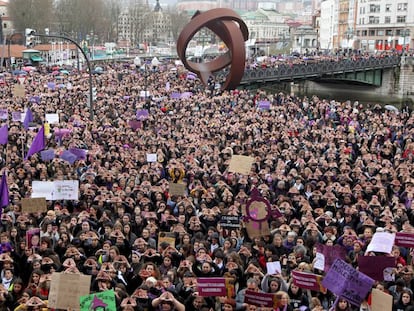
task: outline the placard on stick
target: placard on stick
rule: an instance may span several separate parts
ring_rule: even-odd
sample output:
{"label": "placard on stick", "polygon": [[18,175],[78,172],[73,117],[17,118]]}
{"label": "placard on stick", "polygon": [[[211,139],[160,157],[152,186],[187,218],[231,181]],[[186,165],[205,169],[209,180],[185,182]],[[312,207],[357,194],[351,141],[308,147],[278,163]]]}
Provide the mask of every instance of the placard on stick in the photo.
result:
{"label": "placard on stick", "polygon": [[372,291],[372,297],[371,310],[373,311],[377,311],[392,310],[393,302],[393,296],[375,288],[373,288]]}
{"label": "placard on stick", "polygon": [[44,197],[40,197],[38,198],[22,198],[21,200],[22,208],[22,212],[32,213],[41,212],[46,212],[47,210],[46,198]]}
{"label": "placard on stick", "polygon": [[14,97],[25,97],[25,87],[23,85],[19,84],[15,84],[13,87],[13,93]]}
{"label": "placard on stick", "polygon": [[169,192],[171,196],[183,196],[185,195],[185,191],[186,185],[181,183],[174,183],[170,182],[169,185]]}
{"label": "placard on stick", "polygon": [[80,310],[80,297],[83,296],[89,295],[90,289],[91,280],[91,276],[87,275],[70,273],[58,273],[54,272],[51,277],[51,282],[49,295],[48,302],[48,306],[52,308],[58,309],[69,310],[67,309],[76,310]]}
{"label": "placard on stick", "polygon": [[240,155],[233,155],[230,161],[229,167],[228,170],[230,172],[238,173],[242,174],[247,175],[250,173],[252,165],[253,164],[255,160],[253,157]]}

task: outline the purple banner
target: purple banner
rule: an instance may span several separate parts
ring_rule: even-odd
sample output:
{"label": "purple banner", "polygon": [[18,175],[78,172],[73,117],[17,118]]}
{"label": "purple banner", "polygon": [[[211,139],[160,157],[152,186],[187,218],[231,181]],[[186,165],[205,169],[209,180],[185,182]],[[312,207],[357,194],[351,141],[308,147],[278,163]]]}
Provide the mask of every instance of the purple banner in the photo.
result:
{"label": "purple banner", "polygon": [[364,299],[374,283],[374,280],[364,274],[357,271],[350,265],[340,259],[336,259],[333,263],[330,269],[322,281],[322,285],[338,296],[341,296],[354,305],[359,306]]}
{"label": "purple banner", "polygon": [[197,278],[197,290],[199,294],[199,296],[205,296],[203,297],[212,296],[225,296],[227,295],[226,286],[226,282],[225,278],[219,278],[210,277],[206,278]]}
{"label": "purple banner", "polygon": [[181,94],[181,98],[184,99],[189,98],[194,94],[191,92],[185,92]]}
{"label": "purple banner", "polygon": [[173,92],[170,94],[170,98],[175,99],[180,99],[181,97],[181,93],[177,92]]}
{"label": "purple banner", "polygon": [[54,159],[55,157],[55,153],[53,149],[47,149],[49,150],[45,150],[40,152],[42,161],[49,161]]}
{"label": "purple banner", "polygon": [[248,290],[246,290],[245,293],[244,303],[255,305],[257,306],[270,308],[277,307],[277,299],[275,294],[273,293],[264,293]]}
{"label": "purple banner", "polygon": [[3,120],[7,120],[8,118],[8,110],[6,109],[0,109],[0,119]]}
{"label": "purple banner", "polygon": [[337,259],[342,259],[344,260],[346,258],[347,252],[345,248],[339,245],[337,245],[331,246],[322,244],[318,244],[317,247],[317,251],[318,253],[322,253],[324,255],[325,261],[324,270],[325,272],[329,270],[333,262]]}
{"label": "purple banner", "polygon": [[136,112],[136,116],[137,120],[141,121],[145,120],[149,117],[149,113],[147,109],[141,109],[143,110],[139,110]]}
{"label": "purple banner", "polygon": [[77,159],[77,156],[70,152],[71,151],[65,150],[65,152],[64,150],[60,156],[60,158],[68,162],[72,165]]}
{"label": "purple banner", "polygon": [[142,126],[142,125],[141,121],[134,120],[130,120],[129,123],[130,126],[135,132],[138,128],[139,130]]}
{"label": "purple banner", "polygon": [[12,121],[22,121],[21,118],[21,112],[17,111],[13,111],[15,112],[12,112]]}
{"label": "purple banner", "polygon": [[363,273],[377,281],[384,281],[384,269],[391,267],[393,268],[397,265],[394,257],[386,256],[358,256],[358,263],[359,271]]}
{"label": "purple banner", "polygon": [[395,245],[403,247],[412,248],[414,248],[414,233],[397,232],[395,236],[395,242],[394,240]]}
{"label": "purple banner", "polygon": [[264,101],[259,101],[258,103],[258,107],[259,109],[268,110],[270,109],[270,102],[268,101],[266,101],[262,100]]}
{"label": "purple banner", "polygon": [[69,151],[70,152],[75,155],[77,156],[77,160],[85,160],[86,158],[86,156],[87,150],[82,149],[78,148],[70,148]]}

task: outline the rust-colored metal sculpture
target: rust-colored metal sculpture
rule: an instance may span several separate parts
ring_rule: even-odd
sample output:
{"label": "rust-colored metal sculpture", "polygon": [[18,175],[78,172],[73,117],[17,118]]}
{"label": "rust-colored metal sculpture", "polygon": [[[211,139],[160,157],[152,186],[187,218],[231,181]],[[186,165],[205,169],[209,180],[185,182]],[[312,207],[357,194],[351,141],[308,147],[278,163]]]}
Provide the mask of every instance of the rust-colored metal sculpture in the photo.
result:
{"label": "rust-colored metal sculpture", "polygon": [[[177,41],[177,53],[186,68],[190,71],[196,73],[203,83],[207,85],[208,80],[213,72],[219,71],[228,66],[231,66],[225,82],[222,86],[222,90],[229,90],[234,89],[239,85],[244,73],[246,55],[244,42],[248,39],[248,28],[242,19],[233,10],[224,8],[219,8],[200,13],[201,12],[197,12],[186,26],[182,30]],[[211,61],[203,63],[198,63],[188,60],[186,56],[186,50],[189,43],[195,34],[204,27],[206,27],[216,34],[226,44],[228,51]]]}

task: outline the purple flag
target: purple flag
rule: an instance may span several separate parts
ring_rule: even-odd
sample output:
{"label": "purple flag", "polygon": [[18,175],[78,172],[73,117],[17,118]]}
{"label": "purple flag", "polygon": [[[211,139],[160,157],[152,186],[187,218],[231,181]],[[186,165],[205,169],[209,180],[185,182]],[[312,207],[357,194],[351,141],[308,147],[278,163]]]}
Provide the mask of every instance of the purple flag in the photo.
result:
{"label": "purple flag", "polygon": [[33,115],[30,109],[28,108],[26,112],[25,117],[23,123],[25,129],[27,130],[29,127],[29,123],[33,121]]}
{"label": "purple flag", "polygon": [[177,92],[173,92],[170,94],[170,98],[173,99],[177,99],[181,98],[181,93]]}
{"label": "purple flag", "polygon": [[55,86],[56,86],[54,82],[48,82],[47,85],[48,88],[52,90],[55,90]]}
{"label": "purple flag", "polygon": [[54,159],[55,157],[55,151],[53,149],[49,149],[47,150],[41,151],[41,157],[42,161],[49,161]]}
{"label": "purple flag", "polygon": [[141,121],[133,120],[131,120],[128,122],[131,128],[135,131],[138,129],[139,129],[143,126],[142,125]]}
{"label": "purple flag", "polygon": [[78,148],[70,148],[69,151],[70,152],[75,155],[76,155],[78,161],[79,160],[85,160],[86,158],[86,150]]}
{"label": "purple flag", "polygon": [[137,120],[141,120],[140,121],[147,119],[149,117],[149,113],[147,109],[141,109],[136,112],[136,116]]}
{"label": "purple flag", "polygon": [[65,152],[64,150],[60,156],[60,158],[68,162],[72,165],[77,159],[77,156],[69,151],[67,150],[65,150]]}
{"label": "purple flag", "polygon": [[8,143],[8,125],[6,124],[0,128],[0,144],[4,144],[3,145]]}
{"label": "purple flag", "polygon": [[34,139],[25,158],[26,161],[31,155],[32,155],[44,149],[45,147],[44,128],[44,126],[42,126],[37,134]]}
{"label": "purple flag", "polygon": [[0,202],[0,215],[1,217],[2,209],[5,207],[9,204],[9,192],[7,182],[7,177],[5,172],[4,170],[2,177],[0,187],[0,197],[1,195]]}
{"label": "purple flag", "polygon": [[185,98],[189,98],[194,94],[191,92],[186,92],[182,93],[180,98],[185,99]]}

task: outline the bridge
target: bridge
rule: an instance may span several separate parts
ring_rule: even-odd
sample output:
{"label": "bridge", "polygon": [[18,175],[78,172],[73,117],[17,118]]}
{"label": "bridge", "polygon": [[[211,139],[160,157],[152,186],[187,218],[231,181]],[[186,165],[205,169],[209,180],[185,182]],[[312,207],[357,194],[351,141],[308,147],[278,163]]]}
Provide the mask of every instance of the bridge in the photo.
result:
{"label": "bridge", "polygon": [[291,65],[286,63],[281,63],[276,66],[268,68],[260,68],[246,69],[241,84],[242,87],[254,86],[273,83],[294,81],[301,80],[336,80],[352,82],[362,84],[366,84],[374,86],[381,86],[383,81],[382,77],[384,69],[389,69],[399,67],[401,62],[401,57],[392,55],[380,58],[374,57],[364,58],[356,60],[349,59],[329,60],[316,60],[304,61],[300,63]]}

